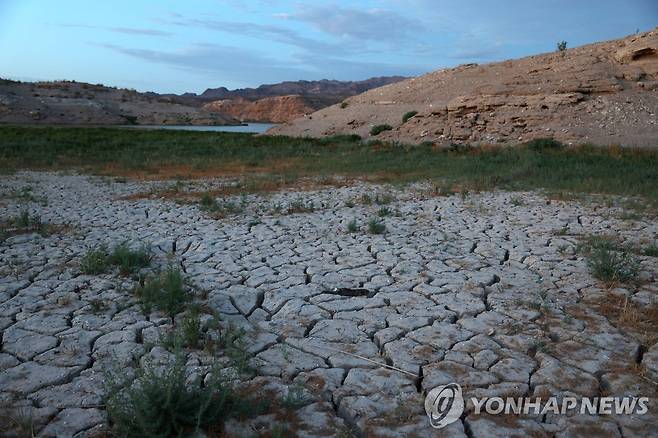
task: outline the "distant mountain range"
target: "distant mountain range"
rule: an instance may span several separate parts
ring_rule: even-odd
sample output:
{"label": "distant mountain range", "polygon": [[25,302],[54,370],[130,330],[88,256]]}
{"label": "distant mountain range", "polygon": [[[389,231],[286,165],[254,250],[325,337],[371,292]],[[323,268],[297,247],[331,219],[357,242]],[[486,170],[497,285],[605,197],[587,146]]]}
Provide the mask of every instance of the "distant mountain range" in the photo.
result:
{"label": "distant mountain range", "polygon": [[334,103],[348,97],[362,93],[371,89],[398,82],[407,78],[399,76],[392,76],[388,77],[376,77],[360,81],[343,81],[331,80],[307,81],[288,81],[275,84],[263,85],[256,88],[247,88],[230,90],[225,87],[209,88],[199,95],[191,93],[185,93],[179,97],[207,100],[207,101],[242,98],[253,101],[271,97],[294,95],[325,99]]}

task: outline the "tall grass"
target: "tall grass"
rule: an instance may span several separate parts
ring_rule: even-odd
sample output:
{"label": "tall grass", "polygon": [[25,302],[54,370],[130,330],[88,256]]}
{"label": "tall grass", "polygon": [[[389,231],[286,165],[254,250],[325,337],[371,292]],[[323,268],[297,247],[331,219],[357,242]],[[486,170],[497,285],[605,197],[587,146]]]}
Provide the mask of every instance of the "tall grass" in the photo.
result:
{"label": "tall grass", "polygon": [[255,136],[250,134],[159,130],[133,130],[113,128],[56,128],[8,127],[0,127],[0,172],[21,169],[52,169],[75,168],[98,173],[117,174],[162,175],[162,169],[171,167],[191,176],[224,175],[230,172],[266,174],[291,181],[304,176],[342,175],[350,177],[365,177],[379,181],[402,182],[428,179],[468,186],[472,189],[530,189],[543,188],[551,190],[643,196],[658,204],[658,150],[595,147],[590,145],[567,148],[556,142],[544,140],[517,147],[441,148],[428,144],[414,146],[389,144],[376,141],[362,142],[357,136],[342,136],[319,139],[272,136]]}

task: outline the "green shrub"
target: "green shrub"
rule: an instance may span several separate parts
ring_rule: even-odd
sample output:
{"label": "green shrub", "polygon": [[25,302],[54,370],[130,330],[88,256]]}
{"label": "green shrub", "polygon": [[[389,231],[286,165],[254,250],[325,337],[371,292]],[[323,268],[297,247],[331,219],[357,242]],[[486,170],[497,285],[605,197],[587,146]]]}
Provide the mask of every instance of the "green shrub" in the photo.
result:
{"label": "green shrub", "polygon": [[347,227],[347,231],[350,233],[354,233],[358,231],[358,225],[356,219],[352,219],[348,224]]}
{"label": "green shrub", "polygon": [[370,131],[370,135],[375,136],[376,136],[385,131],[391,130],[394,128],[393,127],[387,124],[381,124],[379,125],[373,126]]}
{"label": "green shrub", "polygon": [[404,114],[402,118],[402,122],[403,124],[405,123],[411,118],[418,114],[418,112],[416,111],[409,111]]}
{"label": "green shrub", "polygon": [[586,255],[588,268],[594,277],[604,282],[609,286],[619,283],[627,283],[636,282],[639,274],[639,262],[628,247],[622,246],[617,243],[614,238],[607,236],[589,236],[579,248]]}
{"label": "green shrub", "polygon": [[90,250],[86,252],[81,261],[81,271],[86,274],[92,275],[96,275],[104,273],[109,270],[110,266],[108,250],[106,246],[102,246],[99,248]]}
{"label": "green shrub", "polygon": [[341,109],[345,109],[346,108],[349,106],[349,103],[345,101],[343,101],[342,103],[341,101],[340,107]]}
{"label": "green shrub", "polygon": [[386,231],[386,227],[384,223],[379,219],[377,218],[372,218],[368,223],[368,229],[370,234],[382,234]]}
{"label": "green shrub", "polygon": [[383,217],[390,216],[392,212],[391,211],[388,207],[383,207],[377,212],[378,216]]}
{"label": "green shrub", "polygon": [[565,145],[558,141],[552,138],[539,138],[541,139],[536,139],[526,143],[526,147],[531,150],[536,151],[561,150],[565,148]]}
{"label": "green shrub", "polygon": [[202,209],[207,210],[213,211],[217,209],[218,205],[215,199],[216,198],[213,198],[209,192],[204,192],[201,197],[200,204],[202,208]]}
{"label": "green shrub", "polygon": [[156,277],[148,280],[142,285],[138,286],[135,290],[135,294],[140,298],[144,311],[148,313],[154,308],[165,312],[173,318],[178,313],[182,311],[185,303],[191,298],[185,289],[181,273],[178,269],[170,268]]}
{"label": "green shrub", "polygon": [[644,249],[643,253],[645,256],[654,257],[658,257],[658,245],[656,244],[652,244],[650,245]]}
{"label": "green shrub", "polygon": [[171,437],[192,436],[197,431],[214,426],[220,426],[227,419],[233,416],[257,415],[263,411],[266,404],[258,404],[251,400],[242,399],[220,379],[218,369],[213,370],[208,380],[203,385],[198,381],[189,382],[189,376],[185,368],[185,357],[178,353],[174,362],[163,366],[147,364],[142,368],[138,369],[135,381],[126,385],[123,380],[109,376],[106,381],[105,400],[108,415],[115,436],[131,438],[152,437]]}

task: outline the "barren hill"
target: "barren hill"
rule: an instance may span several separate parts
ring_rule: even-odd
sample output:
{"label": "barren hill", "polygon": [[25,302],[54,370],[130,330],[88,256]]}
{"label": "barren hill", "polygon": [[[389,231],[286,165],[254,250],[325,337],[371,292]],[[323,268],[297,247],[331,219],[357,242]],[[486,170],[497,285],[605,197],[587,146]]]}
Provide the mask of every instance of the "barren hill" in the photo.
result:
{"label": "barren hill", "polygon": [[[422,76],[372,90],[351,98],[341,105],[335,105],[273,129],[268,133],[301,136],[322,136],[338,134],[356,134],[367,138],[373,126],[387,124],[394,129],[380,133],[376,138],[414,143],[428,141],[436,143],[462,142],[479,143],[515,143],[541,137],[553,137],[562,141],[574,143],[619,144],[631,146],[658,146],[658,29],[617,40],[588,45],[568,50],[484,65],[465,65],[455,68],[439,70]],[[403,114],[413,111],[418,113],[403,123]]]}
{"label": "barren hill", "polygon": [[321,108],[327,107],[321,100],[295,95],[283,96],[270,97],[253,101],[242,98],[220,100],[212,102],[203,106],[204,110],[225,114],[242,121],[255,122],[262,122],[281,123],[288,122],[296,118],[312,113]]}
{"label": "barren hill", "polygon": [[153,93],[141,93],[131,90],[68,81],[31,83],[0,80],[0,123],[20,123],[118,125],[124,124],[215,125],[240,124],[238,120],[226,115],[202,110]]}

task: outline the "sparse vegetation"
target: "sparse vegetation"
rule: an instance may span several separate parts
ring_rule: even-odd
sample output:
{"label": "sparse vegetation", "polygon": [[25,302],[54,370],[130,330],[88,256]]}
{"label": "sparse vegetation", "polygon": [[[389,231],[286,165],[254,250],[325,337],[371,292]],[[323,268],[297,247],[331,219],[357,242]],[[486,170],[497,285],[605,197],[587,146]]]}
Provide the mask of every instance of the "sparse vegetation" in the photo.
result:
{"label": "sparse vegetation", "polygon": [[342,109],[344,109],[348,107],[349,105],[350,104],[346,101],[342,101],[344,102],[341,102],[340,107]]}
{"label": "sparse vegetation", "polygon": [[383,132],[394,129],[393,128],[393,127],[387,124],[379,124],[381,125],[376,125],[372,127],[370,131],[370,135],[375,136],[376,136]]}
{"label": "sparse vegetation", "polygon": [[0,242],[13,235],[27,234],[32,233],[37,233],[43,236],[50,234],[54,227],[46,225],[42,222],[40,216],[30,214],[28,210],[23,210],[19,215],[11,218],[5,222],[0,224]]}
{"label": "sparse vegetation", "polygon": [[140,298],[144,311],[148,313],[153,309],[157,309],[166,313],[172,318],[183,310],[184,304],[191,298],[185,288],[181,272],[177,269],[171,267],[153,278],[147,280],[135,289],[135,295]]}
{"label": "sparse vegetation", "polygon": [[388,193],[380,194],[378,193],[375,197],[375,203],[379,205],[387,205],[391,203],[395,200],[395,198],[392,194]]}
{"label": "sparse vegetation", "polygon": [[561,41],[557,43],[557,49],[559,52],[563,52],[567,50],[567,41]]}
{"label": "sparse vegetation", "polygon": [[314,203],[311,201],[306,201],[302,198],[298,198],[290,204],[287,210],[289,214],[300,213],[309,213],[314,211],[315,209]]}
{"label": "sparse vegetation", "polygon": [[85,274],[94,275],[105,273],[115,266],[119,268],[119,272],[123,275],[128,275],[137,271],[149,265],[152,257],[150,251],[144,246],[137,249],[131,249],[126,242],[117,245],[110,252],[106,246],[102,246],[98,248],[89,250],[83,257],[81,261],[81,269]]}
{"label": "sparse vegetation", "polygon": [[402,122],[403,124],[405,123],[411,118],[418,114],[418,112],[416,111],[409,111],[404,114],[402,118]]}
{"label": "sparse vegetation", "polygon": [[596,278],[604,282],[609,287],[619,283],[631,283],[636,281],[639,273],[639,263],[636,257],[628,247],[620,245],[615,239],[609,236],[590,236],[581,244],[580,249],[587,257],[587,263],[591,273]]}
{"label": "sparse vegetation", "polygon": [[214,217],[217,218],[243,213],[245,209],[244,203],[237,203],[232,201],[224,200],[219,202],[208,192],[204,192],[201,196],[199,203],[201,209],[209,213]]}
{"label": "sparse vegetation", "polygon": [[368,223],[368,229],[370,234],[381,234],[385,233],[386,229],[385,225],[381,220],[377,218],[372,218]]}
{"label": "sparse vegetation", "polygon": [[383,207],[377,212],[378,216],[383,217],[389,216],[393,213],[392,212],[388,207]]}

